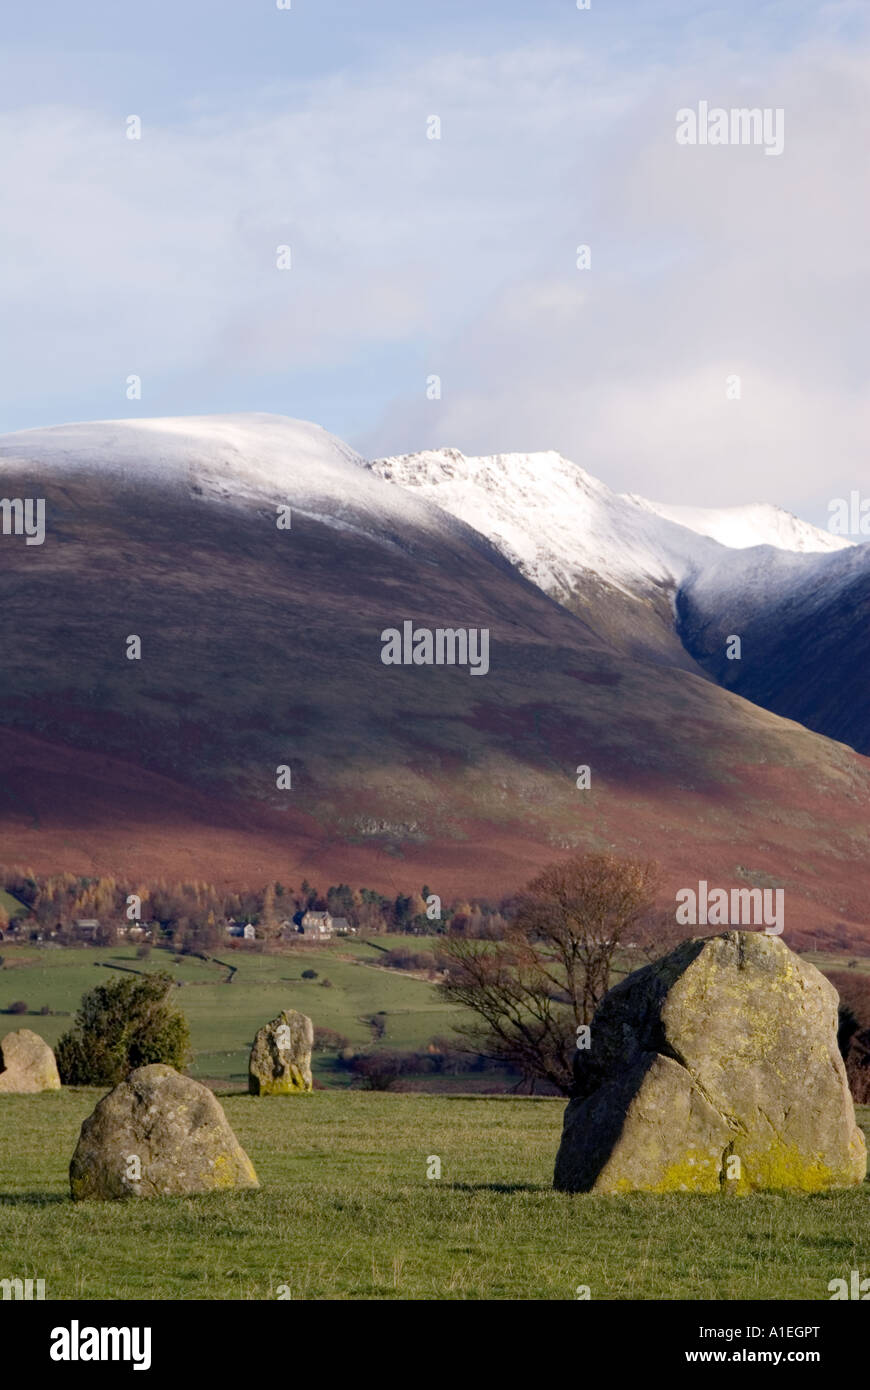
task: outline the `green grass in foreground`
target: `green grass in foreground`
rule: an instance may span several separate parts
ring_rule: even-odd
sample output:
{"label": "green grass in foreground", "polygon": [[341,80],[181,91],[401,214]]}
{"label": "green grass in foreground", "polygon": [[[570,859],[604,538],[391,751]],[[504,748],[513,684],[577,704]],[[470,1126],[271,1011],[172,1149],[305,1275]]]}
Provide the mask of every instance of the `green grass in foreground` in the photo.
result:
{"label": "green grass in foreground", "polygon": [[[828,1299],[827,1282],[857,1269],[870,1276],[870,1182],[859,1189],[806,1197],[766,1194],[743,1198],[685,1196],[569,1197],[549,1189],[564,1103],[530,1099],[451,1099],[415,1095],[318,1092],[309,1097],[258,1099],[234,1094],[221,1102],[260,1176],[261,1191],[195,1198],[73,1204],[68,1197],[67,1168],[80,1125],[102,1093],[83,1089],[30,1097],[0,1096],[0,1276],[45,1278],[48,1298],[273,1299],[284,1283],[295,1298],[457,1299],[574,1299],[578,1285],[590,1285],[592,1299]],[[442,1180],[426,1180],[427,1156],[441,1156]]]}

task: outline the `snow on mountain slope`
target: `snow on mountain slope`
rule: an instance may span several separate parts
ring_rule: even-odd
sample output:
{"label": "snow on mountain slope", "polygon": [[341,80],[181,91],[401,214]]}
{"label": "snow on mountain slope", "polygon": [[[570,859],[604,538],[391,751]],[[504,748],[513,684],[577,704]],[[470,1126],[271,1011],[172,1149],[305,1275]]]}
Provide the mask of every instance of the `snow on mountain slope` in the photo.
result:
{"label": "snow on mountain slope", "polygon": [[[245,507],[281,503],[339,530],[365,531],[390,544],[399,539],[406,527],[452,535],[466,529],[457,520],[412,493],[386,488],[364,467],[365,461],[341,440],[314,424],[264,412],[221,415],[82,422],[0,435],[0,472],[32,462],[41,473],[48,469],[52,475],[87,472],[92,477],[106,476],[127,486],[157,486],[170,496],[197,497]],[[475,535],[475,544],[487,548],[488,542]]]}
{"label": "snow on mountain slope", "polygon": [[86,422],[24,431],[0,437],[0,473],[32,463],[41,473],[107,476],[128,486],[158,486],[168,494],[248,508],[285,502],[295,511],[336,529],[376,537],[383,545],[406,547],[411,534],[454,535],[514,566],[549,595],[566,602],[580,594],[586,612],[593,588],[615,616],[614,600],[654,601],[661,621],[672,627],[671,601],[681,589],[692,588],[696,603],[712,610],[723,597],[729,605],[748,587],[756,596],[780,593],[801,582],[817,565],[834,575],[825,562],[856,547],[763,503],[718,511],[657,504],[635,496],[619,494],[555,451],[470,458],[450,448],[369,462],[318,425],[273,414],[245,413],[211,416]]}
{"label": "snow on mountain slope", "polygon": [[[633,598],[643,598],[656,589],[676,589],[707,570],[729,571],[736,583],[751,570],[754,576],[776,558],[770,547],[791,553],[828,552],[849,545],[775,507],[759,504],[719,511],[663,506],[632,495],[619,494],[556,452],[468,457],[451,448],[377,460],[369,466],[383,478],[424,496],[481,531],[534,582],[558,598],[570,593],[592,575]],[[758,547],[750,566],[745,550]]]}
{"label": "snow on mountain slope", "polygon": [[315,425],[274,415],[244,414],[95,421],[26,430],[0,437],[0,458],[47,460],[54,469],[76,469],[86,462],[88,469],[173,483],[180,479],[187,483],[228,479],[252,490],[279,493],[291,475],[296,478],[302,465],[314,479],[362,460],[347,446]]}
{"label": "snow on mountain slope", "polygon": [[758,503],[719,509],[708,509],[652,502],[633,494],[625,494],[628,500],[668,520],[713,539],[730,548],[743,549],[768,544],[785,551],[801,553],[821,553],[847,548],[854,543],[807,523],[785,510],[771,504]]}
{"label": "snow on mountain slope", "polygon": [[[866,677],[870,655],[870,545],[856,545],[811,526],[774,505],[754,504],[720,510],[661,505],[633,495],[618,495],[557,453],[469,458],[447,448],[379,461],[370,466],[386,480],[421,494],[478,528],[534,582],[589,624],[609,645],[640,661],[682,667],[810,729],[870,754],[870,705]],[[728,659],[728,638],[741,635],[741,661]]]}
{"label": "snow on mountain slope", "polygon": [[[555,452],[468,457],[450,448],[374,461],[371,467],[381,478],[424,496],[483,532],[534,582],[551,593],[572,589],[579,571],[588,570],[630,593],[641,576],[666,579],[670,561],[657,536],[667,525],[640,509],[625,503],[596,479]],[[705,542],[692,537],[700,548]]]}
{"label": "snow on mountain slope", "polygon": [[481,531],[535,583],[556,597],[570,593],[591,574],[630,597],[678,584],[686,574],[713,561],[720,547],[711,539],[661,517],[630,499],[616,494],[594,477],[556,452],[468,457],[451,448],[378,460],[369,466],[382,478],[428,498]]}

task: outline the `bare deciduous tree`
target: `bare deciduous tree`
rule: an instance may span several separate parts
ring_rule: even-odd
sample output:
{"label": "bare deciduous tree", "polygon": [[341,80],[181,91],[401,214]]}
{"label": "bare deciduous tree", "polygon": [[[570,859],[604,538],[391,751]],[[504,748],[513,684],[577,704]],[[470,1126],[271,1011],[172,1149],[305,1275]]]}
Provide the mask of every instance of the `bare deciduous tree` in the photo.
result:
{"label": "bare deciduous tree", "polygon": [[474,1050],[508,1064],[528,1079],[546,1080],[564,1094],[570,1093],[577,1026],[591,1022],[596,1007],[610,986],[615,956],[621,946],[633,945],[652,907],[658,877],[654,864],[603,854],[587,854],[546,867],[520,895],[516,912],[500,942],[448,936],[441,947],[441,964],[448,974],[440,990],[447,999],[472,1011],[477,1020],[456,1029]]}

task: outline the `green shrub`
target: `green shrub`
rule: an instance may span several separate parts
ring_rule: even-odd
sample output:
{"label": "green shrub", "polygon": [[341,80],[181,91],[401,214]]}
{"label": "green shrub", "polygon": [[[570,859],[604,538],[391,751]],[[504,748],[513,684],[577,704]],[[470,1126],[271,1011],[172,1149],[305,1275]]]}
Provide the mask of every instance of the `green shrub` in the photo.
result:
{"label": "green shrub", "polygon": [[7,1013],[20,1015],[28,1013],[28,1006],[26,1002],[19,1000],[10,1004]]}
{"label": "green shrub", "polygon": [[312,969],[307,969],[302,971],[301,976],[302,979],[316,979],[318,972]]}
{"label": "green shrub", "polygon": [[123,1080],[132,1069],[152,1063],[164,1063],[180,1070],[187,1064],[190,1047],[189,1029],[185,1017],[171,1006],[168,997],[174,983],[169,974],[163,971],[135,978],[114,979],[89,991],[83,998],[72,1029],[61,1037],[55,1050],[62,1083],[70,1085],[114,1085]]}

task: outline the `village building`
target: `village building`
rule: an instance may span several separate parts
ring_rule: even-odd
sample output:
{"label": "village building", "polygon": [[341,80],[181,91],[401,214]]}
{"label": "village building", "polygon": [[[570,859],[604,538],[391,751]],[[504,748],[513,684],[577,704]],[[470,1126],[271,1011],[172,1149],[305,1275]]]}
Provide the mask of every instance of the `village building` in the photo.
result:
{"label": "village building", "polygon": [[256,940],[256,934],[255,927],[250,923],[238,923],[232,918],[228,920],[227,931],[227,935],[231,937],[247,940]]}
{"label": "village building", "polygon": [[322,940],[327,940],[332,937],[334,930],[334,920],[328,911],[313,911],[309,910],[304,913],[296,930],[307,939]]}
{"label": "village building", "polygon": [[357,930],[345,917],[334,917],[327,911],[300,911],[291,919],[285,919],[280,924],[280,933],[283,940],[290,941],[302,936],[305,940],[318,941],[326,941],[337,935],[357,935]]}

